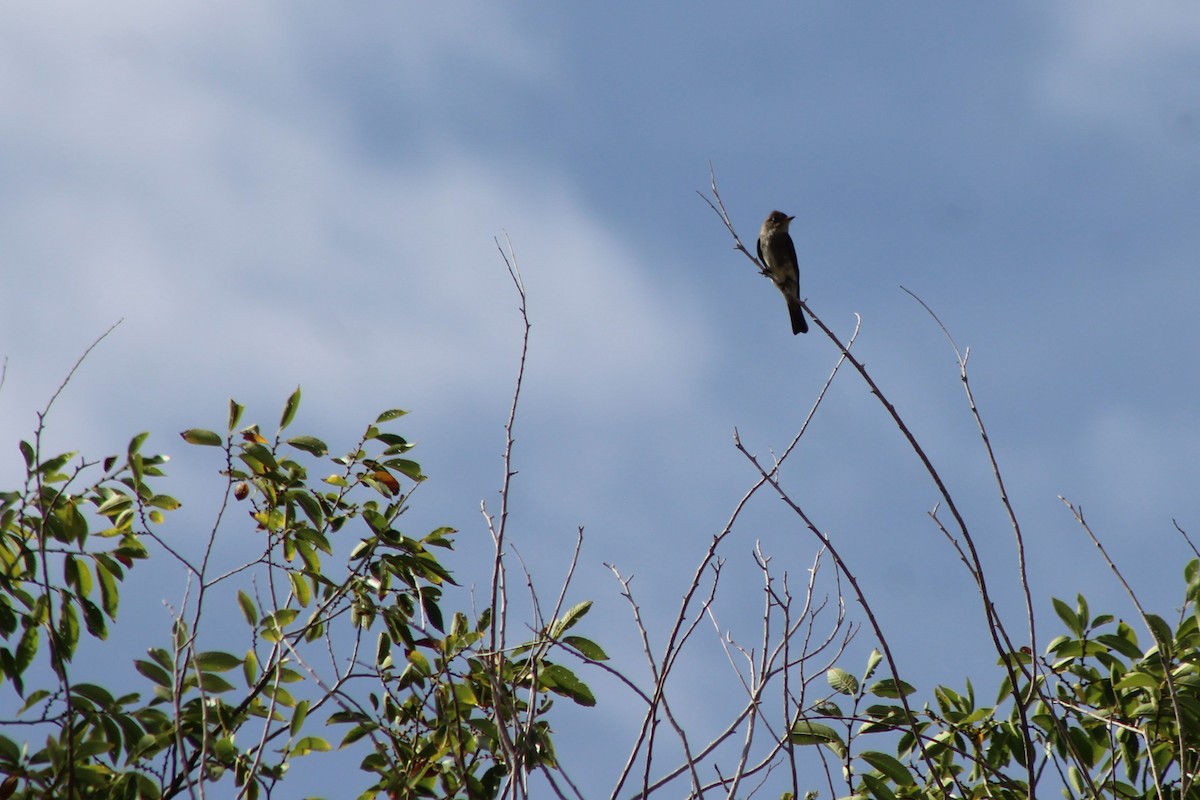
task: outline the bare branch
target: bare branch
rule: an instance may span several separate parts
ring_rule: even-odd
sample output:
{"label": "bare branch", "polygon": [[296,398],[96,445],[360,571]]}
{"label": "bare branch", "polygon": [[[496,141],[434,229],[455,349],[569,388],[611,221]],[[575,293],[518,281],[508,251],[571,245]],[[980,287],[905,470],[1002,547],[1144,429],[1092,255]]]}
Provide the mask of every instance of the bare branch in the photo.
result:
{"label": "bare branch", "polygon": [[[971,412],[975,420],[989,460],[1002,503],[1014,534],[1018,560],[1018,572],[1025,600],[1029,633],[1029,648],[1036,653],[1037,642],[1033,601],[1028,579],[1025,546],[1020,524],[1010,500],[995,453],[971,389],[967,369],[970,347],[961,352],[945,325],[924,300],[905,287],[899,287],[916,300],[928,312],[945,336],[954,351],[959,367],[960,377]],[[971,569],[976,582],[981,584],[982,575]]]}
{"label": "bare branch", "polygon": [[491,583],[491,597],[493,616],[490,643],[491,649],[495,652],[505,649],[505,613],[507,604],[503,565],[503,557],[507,524],[511,481],[515,473],[512,466],[512,455],[514,443],[514,428],[526,363],[531,328],[527,308],[527,296],[511,240],[506,234],[507,253],[497,238],[496,243],[519,296],[519,310],[523,324],[522,343],[510,412],[505,427],[506,440],[503,456],[504,472],[500,494],[501,502],[499,518],[493,532],[496,552]]}
{"label": "bare branch", "polygon": [[711,200],[699,190],[697,193],[721,219],[734,241],[734,249],[746,256],[755,266],[761,275],[769,277],[769,274],[764,264],[753,254],[747,249],[740,239],[735,229],[718,191],[713,167],[710,161],[710,190],[713,196]]}
{"label": "bare branch", "polygon": [[44,421],[54,403],[70,382],[76,372],[94,349],[116,329],[123,321],[122,317],[91,343],[77,360],[43,409],[38,415],[40,422]]}

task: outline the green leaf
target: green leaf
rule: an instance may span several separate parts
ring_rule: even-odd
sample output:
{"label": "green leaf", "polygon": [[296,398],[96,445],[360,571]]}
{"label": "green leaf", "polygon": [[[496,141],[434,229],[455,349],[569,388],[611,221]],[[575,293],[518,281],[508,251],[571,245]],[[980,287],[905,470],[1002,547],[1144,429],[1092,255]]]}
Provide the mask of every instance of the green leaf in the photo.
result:
{"label": "green leaf", "polygon": [[[48,690],[36,690],[27,697],[25,702],[18,711],[19,716],[46,698],[52,696]],[[7,748],[2,744],[9,741],[0,736],[0,750],[5,756],[9,756],[11,761],[15,761],[20,758],[19,752],[14,749],[12,752],[6,752]]]}
{"label": "green leaf", "polygon": [[147,661],[138,659],[134,661],[136,670],[156,684],[169,689],[173,688],[173,683],[170,675],[157,664]]}
{"label": "green leaf", "polygon": [[877,648],[873,648],[868,658],[866,667],[862,679],[864,682],[870,679],[874,674],[883,657],[881,651]]}
{"label": "green leaf", "polygon": [[303,573],[289,570],[288,575],[290,584],[294,595],[302,607],[307,607],[311,600],[311,590],[309,582],[307,578]]}
{"label": "green leaf", "polygon": [[375,664],[379,669],[384,670],[392,668],[394,665],[391,654],[392,644],[392,640],[386,630],[381,630],[377,638],[377,642]]}
{"label": "green leaf", "polygon": [[247,653],[243,661],[243,676],[247,687],[253,687],[259,676],[257,656],[251,648]]}
{"label": "green leaf", "polygon": [[384,412],[379,415],[376,420],[376,424],[387,422],[396,419],[409,413],[408,411],[397,409],[393,409]]}
{"label": "green leaf", "polygon": [[28,470],[32,470],[34,465],[36,462],[36,454],[34,448],[26,441],[23,440],[19,442],[19,448],[25,461],[27,471]]}
{"label": "green leaf", "polygon": [[288,609],[284,608],[264,618],[264,623],[269,624],[280,629],[284,628],[298,617],[299,611],[295,609]]}
{"label": "green leaf", "polygon": [[870,693],[879,697],[892,698],[896,698],[909,695],[916,691],[915,687],[903,681],[898,682],[891,678],[881,679],[869,689]]}
{"label": "green leaf", "polygon": [[908,727],[911,720],[906,711],[900,706],[876,704],[869,706],[866,710],[867,715],[877,721],[864,722],[860,729],[861,732],[891,729],[898,727]]}
{"label": "green leaf", "polygon": [[1173,637],[1170,625],[1158,615],[1151,614],[1147,614],[1145,619],[1150,630],[1161,650],[1165,655],[1170,653],[1170,647],[1174,637]]}
{"label": "green leaf", "polygon": [[85,563],[72,554],[68,554],[64,560],[64,579],[67,586],[73,588],[78,596],[85,597],[91,593],[93,583],[90,572]]}
{"label": "green leaf", "polygon": [[78,602],[83,614],[85,625],[90,635],[94,637],[102,640],[107,638],[107,629],[103,614],[98,606],[90,600],[81,598]]}
{"label": "green leaf", "polygon": [[289,732],[292,737],[296,736],[301,730],[306,719],[309,703],[307,700],[302,700],[297,704],[289,725]]}
{"label": "green leaf", "polygon": [[898,785],[907,786],[915,785],[915,781],[907,768],[895,758],[885,753],[874,751],[867,751],[860,754],[860,757],[881,773]]}
{"label": "green leaf", "polygon": [[567,610],[565,614],[553,623],[550,627],[549,636],[553,639],[557,640],[561,638],[564,633],[573,626],[589,612],[592,605],[592,601],[584,601]]}
{"label": "green leaf", "polygon": [[296,550],[310,575],[317,576],[322,576],[321,561],[317,554],[314,544],[326,552],[330,550],[328,543],[320,535],[310,531],[303,530],[298,532],[295,541]]}
{"label": "green leaf", "polygon": [[871,797],[877,800],[896,800],[896,795],[881,781],[877,778],[869,774],[864,774],[861,777]]}
{"label": "green leaf", "polygon": [[[286,516],[282,509],[275,508],[265,512],[256,512],[251,515],[261,526],[263,529],[275,532],[282,530],[286,521]],[[284,540],[285,554],[285,559],[290,561],[292,556],[288,554],[288,550],[291,546],[291,540]]]}
{"label": "green leaf", "polygon": [[175,666],[171,656],[166,649],[160,648],[150,648],[147,652],[157,665],[168,672],[173,672]]}
{"label": "green leaf", "polygon": [[437,602],[440,596],[440,592],[433,589],[427,589],[420,593],[422,608],[432,625],[439,631],[444,631],[444,626],[442,613],[440,607]]}
{"label": "green leaf", "polygon": [[286,440],[286,444],[311,454],[318,457],[323,457],[329,452],[326,444],[321,440],[311,436],[300,436]]}
{"label": "green leaf", "polygon": [[858,681],[850,674],[844,670],[835,667],[829,669],[826,674],[827,681],[832,688],[841,694],[853,697],[858,694],[859,688]]}
{"label": "green leaf", "polygon": [[187,443],[195,445],[220,447],[223,443],[222,438],[214,432],[203,429],[194,428],[183,431],[180,435]]}
{"label": "green leaf", "polygon": [[142,485],[144,473],[144,460],[140,454],[134,453],[129,455],[128,460],[129,469],[134,486],[139,490]]}
{"label": "green leaf", "polygon": [[1072,634],[1077,637],[1082,637],[1084,632],[1083,627],[1074,610],[1063,601],[1057,598],[1052,598],[1053,606],[1057,614]]}
{"label": "green leaf", "polygon": [[573,648],[586,658],[596,661],[603,661],[608,660],[608,657],[600,645],[586,638],[577,636],[567,636],[562,639],[563,643]]}
{"label": "green leaf", "polygon": [[384,432],[380,432],[374,438],[382,443],[386,445],[382,455],[387,456],[402,454],[413,449],[416,446],[403,437],[396,434]]}
{"label": "green leaf", "polygon": [[67,604],[61,607],[60,612],[58,630],[58,642],[60,651],[65,661],[70,661],[78,644],[80,631],[79,618],[74,606]]}
{"label": "green leaf", "polygon": [[387,466],[395,469],[415,481],[420,482],[427,478],[422,473],[420,465],[414,461],[406,459],[388,459],[385,463]]}
{"label": "green leaf", "polygon": [[846,754],[846,747],[836,730],[829,726],[802,719],[796,721],[791,727],[788,738],[792,744],[801,745],[825,745],[841,758]]}
{"label": "green leaf", "polygon": [[114,699],[110,693],[104,688],[94,684],[82,683],[72,686],[71,690],[73,694],[91,701],[99,706],[107,706],[113,703]]}
{"label": "green leaf", "polygon": [[141,447],[149,436],[149,432],[142,432],[131,439],[127,449],[127,455],[131,457],[135,454],[140,452]]}
{"label": "green leaf", "polygon": [[172,631],[176,653],[181,652],[188,646],[189,633],[189,627],[186,621],[178,618],[172,626]]}
{"label": "green leaf", "polygon": [[298,385],[286,402],[281,418],[279,429],[282,430],[288,427],[292,422],[300,404],[301,396],[301,390]]}
{"label": "green leaf", "polygon": [[243,660],[229,653],[218,651],[200,652],[194,659],[199,669],[208,672],[222,672],[236,668],[242,665]]}
{"label": "green leaf", "polygon": [[233,685],[217,674],[210,672],[201,672],[199,676],[199,687],[208,692],[219,693],[230,691],[234,689]]}
{"label": "green leaf", "polygon": [[86,519],[81,513],[75,502],[68,502],[59,506],[55,509],[49,522],[52,529],[57,527],[58,532],[54,534],[56,538],[68,543],[76,543],[82,546],[86,538],[88,530],[88,524]]}
{"label": "green leaf", "polygon": [[75,451],[59,455],[44,462],[38,466],[38,473],[49,476],[60,476],[55,480],[61,480],[62,476],[58,475],[61,468],[75,455]]}
{"label": "green leaf", "polygon": [[561,665],[553,664],[546,664],[540,674],[540,681],[543,688],[560,695],[570,698],[580,705],[588,707],[595,706],[596,700],[589,687],[581,681],[569,670]]}
{"label": "green leaf", "polygon": [[174,498],[166,495],[154,495],[147,501],[147,505],[169,511],[176,510],[181,507],[181,503]]}
{"label": "green leaf", "polygon": [[332,749],[328,742],[322,738],[318,737],[306,737],[297,741],[291,748],[291,754],[294,756],[301,756],[306,755],[311,752],[326,752]]}
{"label": "green leaf", "polygon": [[244,617],[250,626],[255,626],[258,622],[258,612],[256,603],[246,592],[239,590],[237,594],[237,599],[242,611]]}
{"label": "green leaf", "polygon": [[228,427],[227,430],[232,433],[239,423],[244,411],[244,407],[231,398],[229,402]]}
{"label": "green leaf", "polygon": [[273,685],[267,688],[266,693],[269,697],[273,698],[276,703],[289,708],[294,707],[295,703],[294,697],[285,689],[277,685]]}
{"label": "green leaf", "polygon": [[830,700],[823,700],[813,704],[812,712],[816,715],[831,718],[843,718],[845,715],[838,704]]}
{"label": "green leaf", "polygon": [[297,683],[305,681],[307,677],[306,673],[302,673],[295,670],[280,665],[277,669],[278,679],[285,683]]}
{"label": "green leaf", "polygon": [[119,603],[119,590],[116,577],[110,570],[111,566],[108,559],[97,557],[95,565],[96,573],[100,589],[101,601],[101,606],[110,619],[116,619]]}
{"label": "green leaf", "polygon": [[1112,651],[1114,651],[1132,660],[1140,659],[1142,655],[1141,649],[1136,643],[1136,641],[1131,641],[1126,637],[1115,634],[1103,634],[1098,636],[1096,640]]}
{"label": "green leaf", "polygon": [[344,748],[368,735],[378,729],[378,725],[371,723],[367,723],[354,726],[346,733],[339,745],[339,748]]}
{"label": "green leaf", "polygon": [[425,676],[431,674],[431,666],[427,657],[418,650],[414,649],[409,649],[406,654],[410,666],[418,675]]}
{"label": "green leaf", "polygon": [[[320,504],[307,490],[295,491],[288,493],[302,509],[310,521],[316,526],[322,526],[324,521],[324,514]],[[326,552],[330,552],[327,543],[325,547]]]}
{"label": "green leaf", "polygon": [[[85,741],[78,744],[75,749],[75,755],[79,762],[85,764],[94,757],[101,754],[105,754],[111,751],[116,747],[115,743],[107,741]],[[87,768],[80,771],[87,775]]]}
{"label": "green leaf", "polygon": [[257,474],[263,474],[268,471],[277,469],[278,465],[274,455],[267,447],[257,442],[252,442],[244,445],[240,458]]}
{"label": "green leaf", "polygon": [[1089,627],[1091,623],[1089,608],[1086,600],[1082,594],[1077,594],[1076,616],[1082,626]]}
{"label": "green leaf", "polygon": [[1159,684],[1159,680],[1143,672],[1134,671],[1127,674],[1123,677],[1114,685],[1114,689],[1122,690],[1132,688],[1156,689]]}
{"label": "green leaf", "polygon": [[32,662],[38,650],[41,628],[37,626],[30,626],[24,630],[19,641],[14,656],[17,674],[23,673]]}

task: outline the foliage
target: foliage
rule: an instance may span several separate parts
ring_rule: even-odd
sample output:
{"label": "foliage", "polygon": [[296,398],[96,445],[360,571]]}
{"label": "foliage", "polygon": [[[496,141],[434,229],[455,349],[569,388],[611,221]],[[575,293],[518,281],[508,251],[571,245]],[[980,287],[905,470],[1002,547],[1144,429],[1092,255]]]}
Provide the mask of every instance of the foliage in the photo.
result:
{"label": "foliage", "polygon": [[[962,693],[941,685],[932,690],[934,701],[912,714],[896,703],[897,687],[889,678],[868,684],[880,657],[875,650],[861,681],[840,667],[829,670],[826,677],[839,700],[824,700],[791,726],[792,743],[824,746],[841,764],[851,796],[881,800],[896,798],[982,797],[1019,799],[1038,795],[1029,785],[1021,717],[1014,711],[1016,703],[1025,703],[1036,754],[1035,775],[1065,784],[1067,797],[1178,798],[1193,796],[1200,759],[1200,635],[1197,624],[1200,560],[1193,560],[1185,566],[1186,603],[1174,628],[1160,616],[1147,616],[1151,644],[1144,648],[1132,626],[1107,614],[1092,616],[1086,599],[1078,595],[1075,607],[1055,598],[1053,605],[1067,632],[1050,641],[1045,656],[1035,660],[1021,650],[1010,655],[1028,678],[1015,689],[1004,680],[993,705],[979,703],[970,680]],[[893,734],[895,756],[874,747],[883,734]],[[919,756],[917,739],[925,743],[929,763]],[[903,695],[917,691],[904,685]]]}
{"label": "foliage", "polygon": [[[329,451],[314,435],[283,437],[299,407],[299,389],[286,402],[277,433],[268,440],[255,425],[239,428],[243,408],[231,401],[225,435],[197,428],[182,432],[185,442],[221,452],[226,495],[200,559],[185,554],[167,533],[167,515],[181,503],[158,491],[167,458],[142,454],[146,433],[133,438],[123,455],[92,462],[68,453],[43,457],[39,435],[19,446],[26,467],[23,487],[0,495],[0,674],[21,707],[0,736],[0,797],[194,797],[210,784],[233,785],[244,798],[266,796],[286,777],[293,759],[339,749],[358,752],[365,780],[359,796],[491,798],[513,790],[532,772],[561,777],[549,721],[554,696],[594,705],[593,692],[554,653],[597,664],[608,658],[599,644],[571,632],[591,604],[558,609],[528,642],[495,647],[496,600],[474,618],[446,604],[457,584],[437,553],[451,548],[456,531],[443,527],[413,538],[397,527],[415,489],[426,479],[407,439],[386,429],[405,412],[383,412],[324,478],[309,477]],[[865,798],[1032,797],[1050,781],[1074,797],[1189,798],[1200,762],[1200,627],[1197,623],[1200,559],[1184,569],[1186,598],[1176,623],[1145,613],[1146,646],[1131,625],[1108,614],[1092,615],[1085,598],[1053,604],[1064,629],[1037,658],[1027,646],[1004,652],[1001,684],[994,704],[981,703],[970,680],[962,691],[939,685],[920,708],[910,703],[918,690],[895,675],[877,678],[885,653],[874,649],[861,672],[832,665],[823,672],[830,692],[804,701],[812,676],[795,683],[788,735],[748,775],[814,747],[840,771],[849,796]],[[149,691],[117,692],[114,679],[75,659],[84,635],[103,642],[121,607],[122,590],[149,559],[178,565],[191,582],[165,641],[131,664]],[[831,646],[836,660],[847,640],[840,608],[825,641],[777,661],[773,655],[751,680],[746,716],[759,714],[765,687]],[[217,571],[210,562],[216,536],[245,518],[261,542],[258,555],[235,568]],[[771,614],[782,615],[781,630],[811,629],[818,615],[811,584],[799,614],[760,558]],[[217,590],[236,599],[248,643],[243,653],[208,646],[209,640],[228,641],[229,620],[203,615],[203,606]],[[646,764],[654,748],[654,718],[666,711],[665,686],[686,634],[665,655],[647,692]],[[675,772],[642,784],[642,796],[665,789]],[[12,736],[21,728],[45,737],[40,748]],[[677,618],[677,632],[688,618],[690,591]],[[733,520],[702,561],[700,577]],[[699,614],[712,614],[712,593]]]}
{"label": "foliage", "polygon": [[[124,456],[89,462],[70,453],[45,457],[38,437],[21,445],[26,477],[23,487],[0,496],[0,669],[7,689],[21,704],[14,718],[0,720],[0,798],[152,798],[203,795],[203,785],[224,782],[249,799],[269,794],[295,758],[342,748],[359,751],[366,774],[360,796],[489,798],[528,771],[556,769],[548,717],[554,695],[590,706],[593,695],[568,667],[551,657],[551,651],[605,658],[599,645],[567,633],[590,609],[582,603],[540,627],[533,640],[501,651],[489,648],[487,636],[496,619],[494,606],[472,617],[447,605],[457,585],[438,552],[451,548],[455,531],[443,527],[414,538],[397,527],[412,493],[425,478],[406,438],[385,428],[405,412],[384,411],[329,474],[311,478],[329,451],[323,440],[307,435],[282,438],[299,408],[299,389],[287,400],[275,437],[267,439],[256,425],[239,428],[243,407],[231,401],[225,435],[194,428],[181,434],[189,444],[220,449],[225,497],[201,554],[191,556],[167,530],[166,514],[181,507],[173,497],[156,492],[167,458],[142,454],[146,433],[133,438]],[[74,658],[84,634],[103,641],[120,608],[121,590],[148,560],[179,566],[188,583],[165,641],[131,664],[149,690],[115,694],[109,687],[121,680]],[[236,567],[217,571],[214,542],[228,528],[239,529],[239,541],[258,541],[257,554]],[[231,640],[231,620],[203,612],[217,592],[235,598],[244,622],[245,651],[210,646]],[[335,556],[338,543],[352,537],[343,560]],[[329,726],[340,732],[332,741],[317,729]],[[13,735],[22,726],[30,734],[22,744]]]}

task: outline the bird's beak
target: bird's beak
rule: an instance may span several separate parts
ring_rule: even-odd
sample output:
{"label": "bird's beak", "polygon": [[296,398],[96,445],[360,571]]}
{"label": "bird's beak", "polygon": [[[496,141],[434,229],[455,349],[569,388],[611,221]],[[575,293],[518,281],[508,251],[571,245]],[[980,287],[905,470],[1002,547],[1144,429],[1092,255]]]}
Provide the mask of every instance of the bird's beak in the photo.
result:
{"label": "bird's beak", "polygon": [[787,217],[787,220],[789,223],[795,219],[795,215]]}

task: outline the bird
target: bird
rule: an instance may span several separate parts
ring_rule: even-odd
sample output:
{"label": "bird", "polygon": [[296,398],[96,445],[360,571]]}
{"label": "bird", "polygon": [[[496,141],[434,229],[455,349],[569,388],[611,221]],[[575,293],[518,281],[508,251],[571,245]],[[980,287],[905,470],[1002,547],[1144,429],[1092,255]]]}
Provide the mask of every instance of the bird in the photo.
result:
{"label": "bird", "polygon": [[758,255],[766,273],[785,297],[791,320],[793,335],[807,333],[808,327],[800,301],[798,262],[794,245],[787,228],[794,217],[775,210],[768,215],[762,226],[757,247]]}

